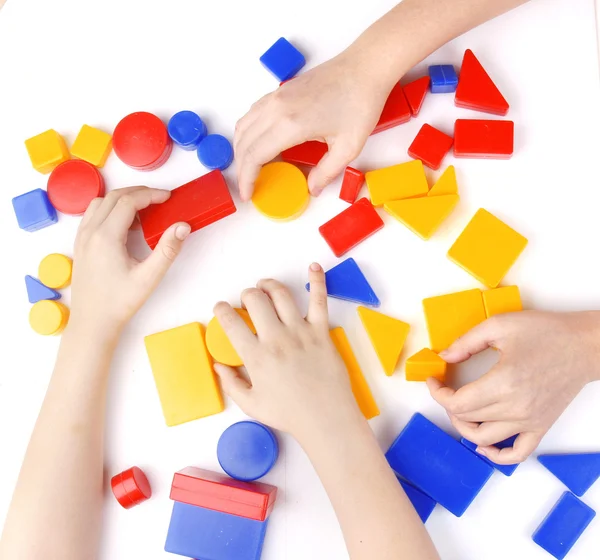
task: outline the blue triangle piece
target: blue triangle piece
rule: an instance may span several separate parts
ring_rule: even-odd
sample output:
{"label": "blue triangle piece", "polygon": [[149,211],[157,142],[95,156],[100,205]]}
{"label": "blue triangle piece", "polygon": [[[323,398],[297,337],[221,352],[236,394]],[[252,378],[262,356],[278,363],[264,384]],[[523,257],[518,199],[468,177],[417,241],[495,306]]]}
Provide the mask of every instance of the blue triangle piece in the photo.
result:
{"label": "blue triangle piece", "polygon": [[[335,298],[358,303],[373,307],[380,307],[380,301],[369,284],[367,280],[353,258],[349,258],[344,261],[325,273],[328,296]],[[306,283],[306,289],[310,292],[310,286]]]}
{"label": "blue triangle piece", "polygon": [[46,286],[38,280],[28,275],[25,278],[25,280],[29,302],[33,304],[43,300],[57,300],[61,298],[61,295],[56,291]]}
{"label": "blue triangle piece", "polygon": [[400,483],[416,511],[424,524],[427,521],[436,506],[436,502],[429,496],[403,480],[397,477]]}
{"label": "blue triangle piece", "polygon": [[583,496],[588,489],[596,482],[600,476],[600,453],[588,453],[584,454],[560,454],[552,455],[550,454],[538,456],[538,461],[566,486],[570,490],[579,497]]}
{"label": "blue triangle piece", "polygon": [[[506,465],[501,465],[494,463],[482,455],[479,455],[476,451],[478,445],[462,437],[461,443],[476,454],[481,459],[506,476],[512,476],[519,465],[520,464]],[[515,439],[519,436],[515,435],[501,442],[494,444],[494,446],[500,449],[511,447],[513,447]]]}

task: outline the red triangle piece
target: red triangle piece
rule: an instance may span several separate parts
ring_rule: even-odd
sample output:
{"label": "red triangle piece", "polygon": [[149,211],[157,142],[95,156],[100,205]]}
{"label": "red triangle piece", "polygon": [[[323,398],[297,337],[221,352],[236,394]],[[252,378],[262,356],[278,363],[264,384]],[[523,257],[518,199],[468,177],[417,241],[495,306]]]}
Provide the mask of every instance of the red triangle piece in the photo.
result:
{"label": "red triangle piece", "polygon": [[411,111],[400,83],[397,83],[392,90],[385,104],[378,122],[374,130],[371,134],[375,134],[389,129],[404,123],[410,121],[411,117]]}
{"label": "red triangle piece", "polygon": [[424,76],[404,86],[404,92],[412,113],[412,115],[416,117],[419,113],[430,85],[430,76]]}
{"label": "red triangle piece", "polygon": [[466,50],[464,57],[458,86],[455,97],[455,106],[462,107],[503,116],[506,115],[509,109],[509,105],[486,71],[471,50]]}

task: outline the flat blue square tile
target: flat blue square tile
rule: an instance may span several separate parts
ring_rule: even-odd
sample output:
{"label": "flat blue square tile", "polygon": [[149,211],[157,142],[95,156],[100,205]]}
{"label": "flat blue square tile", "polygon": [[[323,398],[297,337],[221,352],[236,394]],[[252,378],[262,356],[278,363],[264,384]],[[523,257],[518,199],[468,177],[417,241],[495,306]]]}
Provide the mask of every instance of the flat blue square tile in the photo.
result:
{"label": "flat blue square tile", "polygon": [[56,209],[52,205],[49,200],[46,191],[40,189],[36,189],[12,199],[13,208],[20,228],[26,231],[33,232],[53,224],[58,221]]}
{"label": "flat blue square tile", "polygon": [[[518,464],[508,465],[499,465],[491,461],[482,455],[476,453],[477,444],[470,441],[465,438],[461,438],[461,443],[476,454],[481,459],[506,476],[512,476],[519,465]],[[500,449],[512,447],[518,435],[516,435],[494,445]]]}
{"label": "flat blue square tile", "polygon": [[301,52],[288,41],[282,37],[275,42],[260,58],[261,63],[281,82],[290,79],[295,76],[306,63],[305,59]]}

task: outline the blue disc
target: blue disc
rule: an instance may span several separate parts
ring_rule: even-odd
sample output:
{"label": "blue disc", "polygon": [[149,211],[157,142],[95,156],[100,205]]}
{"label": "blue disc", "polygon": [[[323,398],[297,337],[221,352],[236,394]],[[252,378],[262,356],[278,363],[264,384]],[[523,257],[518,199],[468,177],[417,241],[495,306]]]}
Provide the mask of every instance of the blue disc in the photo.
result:
{"label": "blue disc", "polygon": [[224,170],[232,163],[234,154],[231,144],[224,136],[216,134],[210,134],[203,139],[200,143],[197,150],[198,157],[201,163],[207,168],[212,170],[217,169]]}
{"label": "blue disc", "polygon": [[186,150],[190,151],[195,150],[201,141],[207,134],[207,127],[201,118],[195,113],[191,111],[182,111],[175,114],[170,120],[168,124],[168,133],[174,143]]}
{"label": "blue disc", "polygon": [[278,445],[276,437],[270,429],[259,423],[252,421],[242,421],[232,425],[224,431],[219,440],[217,448],[217,456],[222,469],[232,478],[243,481],[251,481],[261,478],[269,472],[278,458]]}

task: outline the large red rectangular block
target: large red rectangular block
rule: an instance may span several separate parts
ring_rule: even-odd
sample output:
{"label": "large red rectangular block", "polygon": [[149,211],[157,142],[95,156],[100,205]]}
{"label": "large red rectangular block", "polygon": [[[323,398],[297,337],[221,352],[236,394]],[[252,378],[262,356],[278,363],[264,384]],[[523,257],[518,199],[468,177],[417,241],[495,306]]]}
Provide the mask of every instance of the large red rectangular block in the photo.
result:
{"label": "large red rectangular block", "polygon": [[454,157],[467,158],[508,159],[514,154],[514,122],[503,120],[478,120],[458,119],[455,124],[454,141]]}
{"label": "large red rectangular block", "polygon": [[298,165],[304,165],[313,167],[316,166],[328,150],[327,144],[319,141],[308,141],[283,151],[281,154],[282,159],[287,162]]}
{"label": "large red rectangular block", "polygon": [[378,122],[372,134],[375,134],[389,129],[409,121],[412,116],[412,112],[401,85],[397,83],[392,90],[385,104]]}

